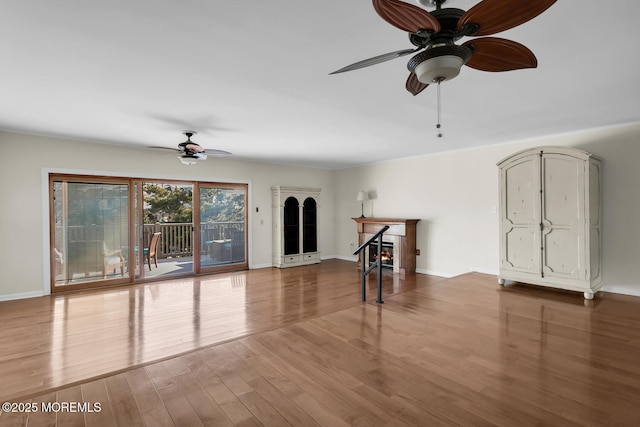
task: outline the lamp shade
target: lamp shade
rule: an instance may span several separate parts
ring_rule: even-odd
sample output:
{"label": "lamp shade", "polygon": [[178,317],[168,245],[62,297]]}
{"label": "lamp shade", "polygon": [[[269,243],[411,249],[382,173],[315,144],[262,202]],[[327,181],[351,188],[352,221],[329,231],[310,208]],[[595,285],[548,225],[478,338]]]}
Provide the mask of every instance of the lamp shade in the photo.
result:
{"label": "lamp shade", "polygon": [[443,45],[426,50],[414,56],[408,63],[408,68],[411,72],[415,73],[419,81],[424,84],[428,84],[452,79],[458,75],[462,66],[470,59],[472,52],[467,46]]}
{"label": "lamp shade", "polygon": [[359,191],[357,195],[357,201],[364,201],[369,199],[368,194],[368,192],[364,191]]}
{"label": "lamp shade", "polygon": [[462,59],[456,56],[450,55],[446,55],[429,59],[416,66],[415,71],[419,81],[424,84],[430,84],[439,81],[450,80],[458,75],[463,64]]}

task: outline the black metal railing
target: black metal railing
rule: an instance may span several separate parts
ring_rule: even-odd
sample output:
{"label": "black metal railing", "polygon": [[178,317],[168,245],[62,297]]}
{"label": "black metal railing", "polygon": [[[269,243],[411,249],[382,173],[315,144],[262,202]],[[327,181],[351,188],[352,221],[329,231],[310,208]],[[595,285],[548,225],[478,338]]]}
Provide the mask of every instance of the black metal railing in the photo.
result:
{"label": "black metal railing", "polygon": [[[366,302],[366,276],[375,269],[377,269],[377,300],[374,302],[381,304],[385,302],[382,299],[382,257],[378,256],[375,262],[367,266],[367,262],[370,262],[366,256],[363,253],[360,257],[362,260],[362,277],[361,281],[362,291],[362,301]],[[384,226],[376,233],[353,252],[353,255],[357,255],[367,247],[373,244],[377,244],[377,253],[382,254],[382,236],[389,228],[389,226]]]}

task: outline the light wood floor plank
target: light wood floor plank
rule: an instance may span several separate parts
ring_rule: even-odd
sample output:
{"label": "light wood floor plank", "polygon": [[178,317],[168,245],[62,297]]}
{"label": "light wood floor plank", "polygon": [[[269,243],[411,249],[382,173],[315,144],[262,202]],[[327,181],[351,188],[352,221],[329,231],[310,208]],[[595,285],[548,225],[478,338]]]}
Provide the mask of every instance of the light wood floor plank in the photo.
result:
{"label": "light wood floor plank", "polygon": [[[144,425],[141,415],[136,405],[134,396],[128,384],[124,374],[118,374],[105,379],[105,384],[109,398],[109,403],[117,426],[128,426],[135,427]],[[102,402],[104,405],[108,402]]]}
{"label": "light wood floor plank", "polygon": [[[57,395],[56,391],[51,393],[45,394],[31,400],[31,403],[36,404],[37,411],[28,414],[28,427],[52,427],[56,426],[57,418],[55,412],[43,410],[43,407],[47,408],[49,403],[50,404],[57,401]],[[4,425],[1,419],[0,421],[0,425]]]}
{"label": "light wood floor plank", "polygon": [[192,427],[204,426],[197,413],[181,390],[167,366],[167,362],[161,362],[148,369],[149,375],[162,401],[175,425],[184,426],[194,426]]}
{"label": "light wood floor plank", "polygon": [[[296,384],[284,373],[269,364],[267,360],[273,356],[266,348],[262,347],[252,339],[248,338],[230,344],[236,354],[244,360],[247,365],[257,372],[273,387],[285,396],[314,421],[303,425],[312,425],[315,423],[325,426],[334,426],[347,425],[345,422],[335,416],[332,411],[313,398],[304,390]],[[252,348],[259,349],[255,352]]]}
{"label": "light wood floor plank", "polygon": [[339,395],[340,406],[333,404],[332,408],[341,409],[336,412],[344,421],[350,424],[372,425],[377,422],[390,420],[390,416],[382,411],[378,411],[376,407],[369,402],[361,398],[351,389],[361,383],[353,374],[343,371],[339,372],[331,370],[332,365],[328,355],[315,351],[311,351],[308,345],[299,337],[284,329],[267,333],[256,338],[263,345],[280,358],[282,362],[296,368],[299,376],[299,384],[311,382],[323,386],[310,388],[311,393],[315,393],[316,398],[326,398],[324,393],[319,393],[320,388],[332,395],[332,400]]}
{"label": "light wood floor plank", "polygon": [[144,368],[136,368],[123,373],[130,389],[141,417],[146,426],[162,426],[171,425],[173,422],[166,408]]}
{"label": "light wood floor plank", "polygon": [[253,337],[243,340],[250,348],[256,351],[268,366],[293,384],[300,392],[294,391],[295,395],[292,399],[318,422],[323,425],[352,425],[357,416],[353,413],[348,405],[328,387],[324,387],[321,383],[316,381],[298,368],[291,364],[285,359],[278,356],[260,342]]}
{"label": "light wood floor plank", "polygon": [[226,416],[221,409],[195,377],[192,372],[186,372],[176,376],[175,379],[182,392],[190,403],[198,415],[202,423],[206,426],[232,426],[233,424]]}
{"label": "light wood floor plank", "polygon": [[90,411],[85,413],[85,417],[86,425],[90,427],[111,427],[115,425],[115,417],[109,401],[108,393],[106,387],[105,381],[101,379],[82,384],[81,388],[83,401],[89,404],[94,408],[97,402],[100,405],[99,410]]}
{"label": "light wood floor plank", "polygon": [[311,427],[318,424],[296,405],[285,395],[273,385],[262,375],[256,370],[243,358],[238,356],[233,349],[233,343],[224,345],[225,351],[222,356],[233,363],[235,372],[256,392],[273,408],[276,408],[278,413],[282,415],[287,422],[294,426],[298,426],[302,425]]}
{"label": "light wood floor plank", "polygon": [[289,425],[289,423],[264,399],[239,375],[237,363],[233,360],[225,359],[225,354],[229,352],[225,345],[219,345],[214,351],[210,352],[206,362],[212,370],[228,388],[244,405],[260,423],[267,426],[276,425]]}
{"label": "light wood floor plank", "polygon": [[76,386],[60,390],[57,394],[57,402],[63,405],[69,405],[67,409],[63,406],[61,406],[61,410],[57,413],[57,426],[62,427],[70,427],[85,426],[85,413],[81,412],[76,409],[73,409],[70,405],[73,404],[82,403],[83,401],[81,386]]}
{"label": "light wood floor plank", "polygon": [[196,352],[197,359],[189,359],[188,362],[191,370],[210,396],[234,425],[238,425],[242,424],[249,425],[260,425],[260,424],[234,393],[230,390],[208,365],[207,362],[216,357],[215,354],[215,348],[211,348]]}

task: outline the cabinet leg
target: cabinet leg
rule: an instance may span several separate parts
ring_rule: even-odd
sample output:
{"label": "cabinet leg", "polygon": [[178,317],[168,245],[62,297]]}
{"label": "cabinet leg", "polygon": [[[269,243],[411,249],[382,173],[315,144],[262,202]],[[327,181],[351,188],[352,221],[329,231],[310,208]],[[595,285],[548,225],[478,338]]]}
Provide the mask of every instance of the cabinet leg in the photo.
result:
{"label": "cabinet leg", "polygon": [[594,297],[594,293],[588,292],[584,292],[584,299],[588,300],[592,300]]}
{"label": "cabinet leg", "polygon": [[505,284],[505,280],[499,277],[498,278],[498,283],[499,285],[503,285]]}

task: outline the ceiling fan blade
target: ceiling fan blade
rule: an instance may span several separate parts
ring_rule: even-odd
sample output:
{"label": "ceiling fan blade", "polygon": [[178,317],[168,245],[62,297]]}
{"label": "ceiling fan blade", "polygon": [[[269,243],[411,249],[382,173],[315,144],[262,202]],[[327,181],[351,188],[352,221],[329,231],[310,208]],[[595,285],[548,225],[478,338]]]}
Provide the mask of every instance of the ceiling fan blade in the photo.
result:
{"label": "ceiling fan blade", "polygon": [[406,88],[409,92],[415,96],[420,93],[430,85],[422,83],[418,80],[416,73],[410,73],[406,83]]}
{"label": "ceiling fan blade", "polygon": [[180,150],[173,148],[157,146],[151,146],[147,147],[147,148],[159,150],[167,150],[175,152],[180,152]]}
{"label": "ceiling fan blade", "polygon": [[413,53],[420,48],[416,49],[406,49],[388,53],[360,61],[342,68],[329,74],[335,74],[354,70],[370,66],[397,58],[403,56]]}
{"label": "ceiling fan blade", "polygon": [[498,72],[537,67],[537,60],[532,51],[522,44],[510,40],[494,37],[485,37],[467,41],[462,45],[472,49],[474,53],[466,64],[469,67],[483,71]]}
{"label": "ceiling fan blade", "polygon": [[392,25],[400,29],[410,33],[416,33],[421,30],[437,32],[440,30],[440,23],[432,14],[416,6],[397,0],[373,0],[373,6],[379,16]]}
{"label": "ceiling fan blade", "polygon": [[205,149],[202,153],[207,155],[214,156],[228,156],[232,154],[232,153],[229,152],[224,150],[216,149]]}
{"label": "ceiling fan blade", "polygon": [[483,0],[467,11],[460,19],[457,27],[459,31],[466,24],[475,24],[479,26],[479,30],[473,34],[477,36],[484,36],[498,33],[522,24],[534,18],[546,10],[556,2],[556,0]]}

